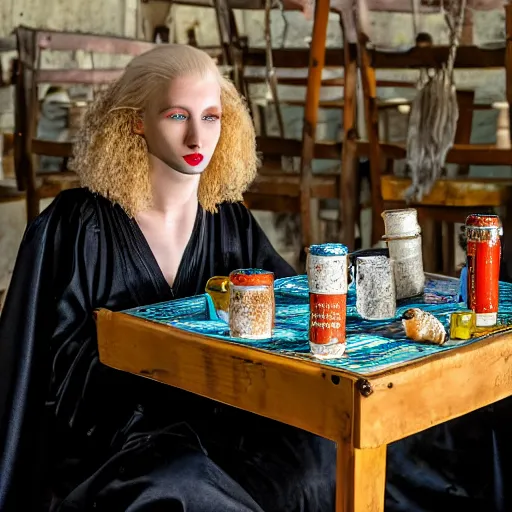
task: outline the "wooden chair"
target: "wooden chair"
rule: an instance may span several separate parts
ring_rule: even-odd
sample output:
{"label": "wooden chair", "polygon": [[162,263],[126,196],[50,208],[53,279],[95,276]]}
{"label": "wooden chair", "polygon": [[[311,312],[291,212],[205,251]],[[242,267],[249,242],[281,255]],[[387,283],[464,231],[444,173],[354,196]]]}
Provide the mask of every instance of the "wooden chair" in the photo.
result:
{"label": "wooden chair", "polygon": [[[27,218],[29,222],[39,214],[39,203],[41,199],[53,197],[62,190],[75,187],[78,183],[76,174],[66,169],[59,172],[42,173],[38,170],[36,156],[44,155],[69,159],[72,155],[72,141],[50,141],[36,138],[36,130],[39,113],[38,88],[43,84],[102,86],[119,77],[123,71],[122,67],[111,69],[43,69],[41,65],[43,51],[83,51],[93,53],[122,55],[134,57],[154,47],[154,43],[126,38],[79,33],[42,30],[21,26],[16,29],[16,34],[19,60],[15,88],[15,167],[18,189],[26,192]],[[218,50],[211,50],[212,56],[218,57]]]}
{"label": "wooden chair", "polygon": [[[250,208],[282,213],[299,213],[301,221],[301,244],[303,249],[318,239],[316,206],[321,199],[335,199],[339,197],[339,165],[323,173],[312,173],[312,159],[331,159],[339,162],[342,146],[339,140],[317,140],[318,108],[343,108],[340,101],[325,102],[320,100],[321,87],[343,87],[343,78],[322,79],[323,66],[341,68],[343,64],[342,56],[338,50],[325,48],[329,2],[319,2],[316,9],[310,48],[272,49],[273,67],[281,72],[278,81],[280,85],[306,87],[305,100],[279,100],[279,106],[272,99],[264,106],[253,101],[250,94],[251,85],[265,82],[266,78],[244,72],[245,87],[259,134],[257,144],[262,156],[262,166],[255,181],[245,196],[246,203]],[[304,122],[301,141],[285,136],[283,124],[280,129],[280,136],[269,136],[265,124],[265,107],[269,108],[283,106],[299,106],[304,108]],[[247,48],[242,55],[244,68],[250,67],[264,69],[268,64],[265,50]],[[283,170],[282,157],[300,160],[299,173]],[[288,70],[308,70],[300,77]]]}
{"label": "wooden chair", "polygon": [[[454,223],[461,223],[469,213],[491,211],[506,204],[512,194],[512,180],[480,179],[464,177],[470,165],[512,165],[512,150],[499,148],[493,145],[472,145],[469,140],[473,110],[477,108],[489,108],[489,106],[474,106],[472,93],[460,91],[458,95],[460,114],[455,144],[448,154],[446,162],[460,165],[463,173],[455,179],[444,178],[437,181],[431,193],[420,202],[410,204],[418,210],[424,233],[424,243],[437,258],[426,260],[426,271],[455,273],[454,262],[455,244]],[[406,207],[402,195],[410,184],[410,179],[396,177],[392,173],[394,162],[406,158],[405,144],[382,143],[379,136],[376,102],[376,69],[398,69],[420,67],[436,67],[445,62],[448,54],[448,47],[415,48],[405,53],[391,53],[367,50],[367,37],[360,33],[357,47],[363,87],[365,115],[368,141],[356,141],[356,154],[368,156],[370,160],[372,188],[372,243],[378,242],[383,234],[383,224],[380,214],[385,209]],[[511,102],[512,88],[508,75],[512,70],[512,44],[509,40],[512,34],[512,5],[506,5],[507,25],[507,49],[484,50],[473,46],[460,46],[457,55],[455,68],[487,68],[506,67],[507,71],[507,101]],[[447,235],[443,244],[443,232]]]}
{"label": "wooden chair", "polygon": [[[356,129],[356,63],[357,47],[346,42],[342,12],[337,13],[340,17],[340,29],[345,40],[343,49],[325,47],[326,34],[329,5],[318,2],[315,14],[312,40],[310,49],[273,49],[272,55],[274,68],[282,72],[278,81],[279,85],[298,86],[307,86],[305,100],[279,99],[281,106],[299,106],[304,108],[304,128],[301,144],[290,138],[268,136],[265,126],[263,108],[259,105],[253,106],[255,122],[259,128],[258,147],[263,157],[263,165],[255,182],[246,195],[246,201],[249,207],[276,212],[301,213],[303,247],[319,240],[318,201],[338,198],[339,202],[336,218],[338,226],[338,239],[343,239],[344,232],[353,233],[356,219],[353,213],[359,206],[359,186],[354,144]],[[343,119],[342,140],[317,140],[318,109],[337,109]],[[243,55],[243,66],[265,68],[265,49],[247,49]],[[281,162],[282,157],[301,157],[300,174],[283,172]],[[312,173],[312,159],[331,159],[339,162],[333,168],[321,173]],[[339,99],[325,100],[320,98],[321,88],[336,87],[345,89]],[[323,67],[344,70],[344,77],[322,78]],[[243,74],[249,91],[252,84],[264,82],[264,78]],[[380,111],[398,107],[399,103],[380,101],[375,106]],[[287,70],[305,69],[309,70],[306,76],[286,75]],[[380,86],[401,86],[403,82],[391,81],[379,81]],[[271,100],[266,103],[269,108],[276,105]],[[354,249],[353,236],[349,248]]]}
{"label": "wooden chair", "polygon": [[67,85],[80,84],[95,86],[108,83],[122,73],[122,68],[116,69],[41,69],[42,53],[49,50],[60,51],[74,51],[81,50],[89,52],[137,55],[151,48],[151,43],[120,38],[78,33],[41,30],[21,26],[16,29],[19,62],[15,87],[15,170],[19,189],[26,191],[27,213],[27,222],[33,220],[40,212],[40,199],[53,197],[62,190],[75,187],[78,183],[77,177],[73,172],[65,170],[60,172],[42,173],[38,171],[36,155],[59,157],[66,159],[72,156],[72,141],[61,142],[37,139],[36,132],[39,113],[39,87],[43,84]]}

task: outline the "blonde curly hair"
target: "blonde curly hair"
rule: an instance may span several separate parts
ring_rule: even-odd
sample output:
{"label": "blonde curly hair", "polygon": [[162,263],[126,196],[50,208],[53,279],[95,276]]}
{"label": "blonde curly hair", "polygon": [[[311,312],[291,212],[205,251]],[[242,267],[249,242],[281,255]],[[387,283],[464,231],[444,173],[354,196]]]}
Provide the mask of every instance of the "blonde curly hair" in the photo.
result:
{"label": "blonde curly hair", "polygon": [[218,77],[221,88],[222,117],[220,138],[211,160],[200,179],[198,194],[199,202],[205,210],[215,212],[219,203],[241,201],[244,192],[256,176],[258,164],[254,126],[245,102],[231,82],[222,77],[210,56],[201,50],[185,45],[167,44],[155,48],[133,59],[120,78],[99,94],[86,112],[74,146],[72,167],[79,176],[82,186],[117,203],[131,216],[151,206],[152,198],[149,176],[150,170],[147,145],[144,137],[133,132],[143,110],[167,88],[170,81],[178,77],[193,74],[205,75],[213,72]]}

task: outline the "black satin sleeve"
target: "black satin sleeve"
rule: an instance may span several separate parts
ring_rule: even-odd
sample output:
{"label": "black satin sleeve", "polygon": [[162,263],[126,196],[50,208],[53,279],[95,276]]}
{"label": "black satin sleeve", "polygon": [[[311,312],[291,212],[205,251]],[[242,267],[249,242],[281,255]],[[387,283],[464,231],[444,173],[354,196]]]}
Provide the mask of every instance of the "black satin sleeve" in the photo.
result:
{"label": "black satin sleeve", "polygon": [[63,344],[71,337],[75,340],[80,339],[80,331],[91,322],[93,288],[96,264],[96,236],[91,224],[92,210],[76,199],[77,195],[69,194],[57,198],[40,216],[28,226],[21,243],[0,321],[0,511],[37,510],[44,493],[47,464],[46,450],[49,428],[47,420],[50,416],[47,410],[56,408],[56,403],[47,402],[48,395],[56,398],[69,367],[59,362],[65,359],[68,364],[73,351],[80,348],[69,346],[63,351]]}

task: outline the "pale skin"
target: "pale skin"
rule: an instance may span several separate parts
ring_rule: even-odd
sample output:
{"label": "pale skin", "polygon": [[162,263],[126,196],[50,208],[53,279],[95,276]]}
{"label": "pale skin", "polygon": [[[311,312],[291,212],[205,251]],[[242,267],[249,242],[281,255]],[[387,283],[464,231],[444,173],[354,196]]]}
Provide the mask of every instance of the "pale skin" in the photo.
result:
{"label": "pale skin", "polygon": [[[135,132],[145,137],[148,147],[150,163],[150,177],[153,193],[153,203],[151,208],[136,215],[136,220],[149,245],[158,264],[167,282],[172,288],[184,252],[191,237],[198,209],[198,189],[200,177],[210,160],[219,140],[221,125],[221,91],[217,76],[214,72],[204,77],[197,75],[185,76],[172,80],[165,94],[146,109],[142,117],[144,125]],[[198,153],[204,157],[201,163],[195,166],[188,164],[182,157]]]}

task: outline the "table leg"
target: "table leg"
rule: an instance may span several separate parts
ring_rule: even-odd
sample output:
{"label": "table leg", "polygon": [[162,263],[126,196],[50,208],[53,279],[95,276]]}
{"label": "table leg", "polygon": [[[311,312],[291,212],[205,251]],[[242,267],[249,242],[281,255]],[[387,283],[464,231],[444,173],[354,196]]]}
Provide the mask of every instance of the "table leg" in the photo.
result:
{"label": "table leg", "polygon": [[386,445],[370,449],[356,449],[346,443],[338,443],[337,448],[336,508],[336,512],[384,512],[385,479],[386,465]]}

